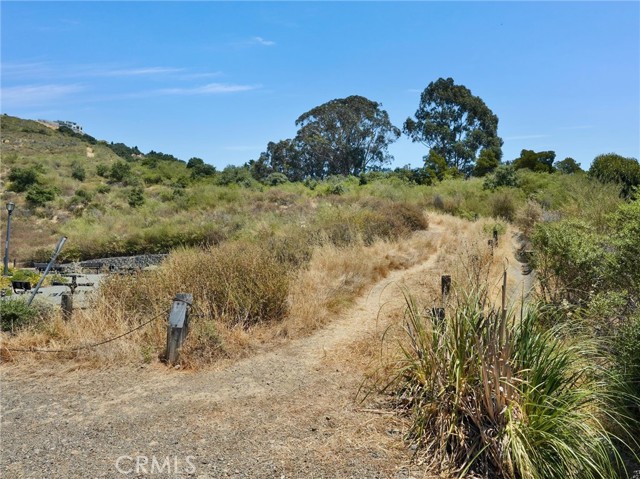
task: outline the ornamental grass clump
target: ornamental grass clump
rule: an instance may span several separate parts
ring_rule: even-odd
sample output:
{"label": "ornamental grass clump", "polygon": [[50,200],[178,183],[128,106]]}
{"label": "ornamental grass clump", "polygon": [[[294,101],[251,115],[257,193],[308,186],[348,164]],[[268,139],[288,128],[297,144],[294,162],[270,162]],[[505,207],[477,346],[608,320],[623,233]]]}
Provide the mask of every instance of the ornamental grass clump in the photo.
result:
{"label": "ornamental grass clump", "polygon": [[407,294],[406,335],[396,375],[391,383],[396,405],[410,417],[408,440],[417,446],[417,454],[442,472],[496,478],[617,478],[621,462],[613,436],[604,425],[614,423],[623,428],[623,421],[614,414],[615,393],[605,380],[606,374],[593,341],[564,337],[560,328],[543,329],[538,326],[540,307],[533,305],[519,315],[484,303],[477,291],[467,295],[449,310],[445,319],[424,311]]}

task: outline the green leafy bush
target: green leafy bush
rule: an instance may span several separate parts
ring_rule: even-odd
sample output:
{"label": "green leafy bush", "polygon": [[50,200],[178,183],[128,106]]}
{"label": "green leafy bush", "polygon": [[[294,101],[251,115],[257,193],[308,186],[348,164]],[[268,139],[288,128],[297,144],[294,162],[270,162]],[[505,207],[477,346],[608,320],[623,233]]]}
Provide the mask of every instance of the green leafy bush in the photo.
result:
{"label": "green leafy bush", "polygon": [[39,320],[41,320],[51,313],[50,309],[38,303],[34,303],[30,306],[27,305],[27,300],[23,297],[10,297],[0,301],[0,322],[1,330],[12,332],[34,323]]}
{"label": "green leafy bush", "polygon": [[43,206],[47,203],[55,199],[57,192],[56,188],[49,186],[35,185],[30,187],[26,195],[26,199],[31,205],[36,206]]}
{"label": "green leafy bush", "polygon": [[86,172],[85,168],[81,165],[75,162],[72,166],[72,172],[71,176],[75,179],[82,182],[86,179]]}
{"label": "green leafy bush", "polygon": [[127,200],[130,207],[135,208],[142,206],[145,202],[144,192],[144,188],[139,186],[135,186],[137,187],[132,188],[127,196]]}
{"label": "green leafy bush", "polygon": [[10,189],[16,192],[23,192],[38,183],[38,171],[32,167],[23,168],[17,167],[13,167],[8,175],[8,178],[11,182]]}
{"label": "green leafy bush", "polygon": [[96,174],[101,177],[106,178],[110,177],[109,176],[110,168],[105,164],[100,163],[96,167]]}
{"label": "green leafy bush", "polygon": [[610,153],[597,156],[594,160],[588,172],[589,175],[603,182],[613,182],[620,185],[620,195],[626,198],[630,197],[634,189],[640,186],[640,164],[636,158],[626,158],[614,153]]}
{"label": "green leafy bush", "polygon": [[585,305],[592,293],[606,287],[610,280],[610,270],[609,265],[613,263],[612,252],[604,248],[601,237],[593,231],[589,224],[578,220],[564,220],[558,222],[538,224],[531,238],[534,246],[533,265],[538,272],[538,278],[546,300],[558,304],[564,300],[576,305]]}
{"label": "green leafy bush", "polygon": [[483,184],[483,188],[486,189],[494,190],[500,187],[518,187],[520,182],[515,168],[511,165],[501,165],[496,168],[493,173],[486,176]]}

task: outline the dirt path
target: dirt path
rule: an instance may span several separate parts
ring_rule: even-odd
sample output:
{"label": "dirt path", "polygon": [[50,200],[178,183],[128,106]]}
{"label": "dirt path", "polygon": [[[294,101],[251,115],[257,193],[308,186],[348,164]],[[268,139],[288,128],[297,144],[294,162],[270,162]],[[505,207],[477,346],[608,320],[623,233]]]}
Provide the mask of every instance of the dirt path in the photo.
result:
{"label": "dirt path", "polygon": [[[405,270],[394,271],[363,294],[343,316],[310,337],[293,341],[219,369],[193,372],[171,370],[161,365],[85,371],[62,366],[57,370],[27,372],[24,368],[2,366],[2,456],[0,460],[3,478],[62,478],[189,477],[208,478],[229,477],[248,478],[287,477],[332,478],[423,477],[423,471],[409,469],[410,452],[402,440],[402,425],[393,417],[368,411],[354,399],[362,380],[362,367],[353,360],[362,361],[363,350],[375,343],[389,319],[402,313],[404,305],[399,287],[422,288],[426,279],[439,274],[435,253],[428,261]],[[520,266],[513,260],[513,292],[528,278],[516,275]],[[427,234],[438,242],[444,230],[436,224]]]}
{"label": "dirt path", "polygon": [[24,369],[4,368],[2,382],[2,466],[4,478],[179,477],[409,477],[412,473],[405,467],[411,454],[401,440],[402,433],[391,417],[362,410],[354,398],[362,380],[362,370],[349,364],[350,349],[359,347],[382,329],[385,317],[402,312],[403,306],[399,285],[414,286],[430,272],[435,258],[406,270],[394,271],[364,294],[345,315],[311,337],[290,342],[283,347],[245,359],[219,371],[188,372],[168,370],[162,365],[95,371],[54,371],[26,374]]}

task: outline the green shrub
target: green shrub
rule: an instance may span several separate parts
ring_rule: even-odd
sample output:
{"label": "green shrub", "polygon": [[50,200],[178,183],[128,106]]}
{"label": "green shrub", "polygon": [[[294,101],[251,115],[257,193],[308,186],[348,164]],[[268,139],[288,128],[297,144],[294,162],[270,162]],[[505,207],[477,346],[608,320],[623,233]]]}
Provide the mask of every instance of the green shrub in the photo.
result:
{"label": "green shrub", "polygon": [[86,179],[86,173],[85,168],[81,165],[75,162],[72,166],[72,172],[71,176],[75,179],[82,182]]}
{"label": "green shrub", "polygon": [[32,270],[19,269],[19,270],[14,271],[12,275],[11,274],[11,279],[15,281],[29,281],[32,286],[36,285],[40,278],[40,275],[36,272]]}
{"label": "green shrub", "polygon": [[32,167],[25,168],[15,167],[8,173],[8,178],[11,182],[10,187],[12,191],[19,192],[23,192],[38,183],[38,171]]}
{"label": "green shrub", "polygon": [[122,182],[126,180],[131,174],[131,165],[123,161],[117,161],[112,164],[111,168],[109,171],[109,179],[113,182]]}
{"label": "green shrub", "polygon": [[98,164],[96,167],[96,174],[101,177],[105,178],[109,178],[110,168],[105,164]]}
{"label": "green shrub", "polygon": [[105,194],[110,192],[111,191],[111,187],[109,185],[105,184],[101,184],[96,187],[96,192],[100,194]]}
{"label": "green shrub", "polygon": [[284,184],[288,182],[288,178],[284,174],[276,172],[269,174],[263,181],[264,184],[272,186],[276,186],[282,184]]}
{"label": "green shrub", "polygon": [[564,220],[559,222],[538,224],[531,238],[534,248],[533,266],[538,271],[538,279],[542,288],[545,300],[558,304],[564,300],[576,305],[585,305],[592,292],[606,288],[610,281],[610,265],[612,261],[612,253],[603,247],[601,236],[593,232],[588,223],[575,220]]}
{"label": "green shrub", "polygon": [[129,206],[133,208],[137,208],[141,206],[145,203],[144,192],[144,188],[139,186],[135,186],[137,187],[132,188],[128,194],[127,199]]}
{"label": "green shrub", "polygon": [[39,303],[34,303],[30,306],[27,305],[27,300],[23,297],[10,297],[0,301],[0,330],[12,332],[32,324],[43,319],[52,311],[48,308]]}
{"label": "green shrub", "polygon": [[[636,420],[640,420],[640,380],[640,311],[624,322],[618,329],[613,338],[613,350],[615,361],[615,366],[627,391],[631,394],[627,402],[631,413]],[[640,423],[636,422],[636,432],[640,433]]]}
{"label": "green shrub", "polygon": [[519,187],[519,179],[514,167],[510,165],[501,165],[495,169],[493,173],[486,176],[483,184],[483,188],[486,189],[494,190],[500,187]]}
{"label": "green shrub", "polygon": [[31,205],[36,206],[43,206],[47,203],[55,199],[57,190],[54,187],[37,185],[33,185],[35,186],[30,187],[26,195],[26,199]]}
{"label": "green shrub", "polygon": [[590,176],[604,182],[612,182],[617,183],[620,187],[620,195],[626,198],[630,197],[634,189],[640,186],[640,164],[636,158],[626,158],[613,153],[599,155],[595,158],[588,172]]}

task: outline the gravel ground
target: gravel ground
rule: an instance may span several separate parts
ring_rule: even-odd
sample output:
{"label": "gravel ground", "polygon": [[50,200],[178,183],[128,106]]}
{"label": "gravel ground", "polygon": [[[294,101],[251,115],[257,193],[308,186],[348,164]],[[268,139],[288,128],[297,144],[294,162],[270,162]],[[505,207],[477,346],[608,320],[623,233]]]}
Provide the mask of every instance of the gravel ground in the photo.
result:
{"label": "gravel ground", "polygon": [[404,271],[395,271],[365,294],[344,316],[309,338],[292,341],[216,370],[192,372],[169,369],[160,364],[89,371],[60,363],[57,369],[30,371],[18,366],[2,366],[2,455],[0,462],[3,478],[123,478],[127,477],[268,478],[276,477],[343,478],[424,477],[419,468],[409,465],[411,454],[402,440],[403,423],[391,415],[371,410],[354,400],[362,381],[362,367],[354,364],[352,349],[380,334],[386,316],[397,317],[403,306],[397,283],[416,283],[432,265],[431,261]]}

